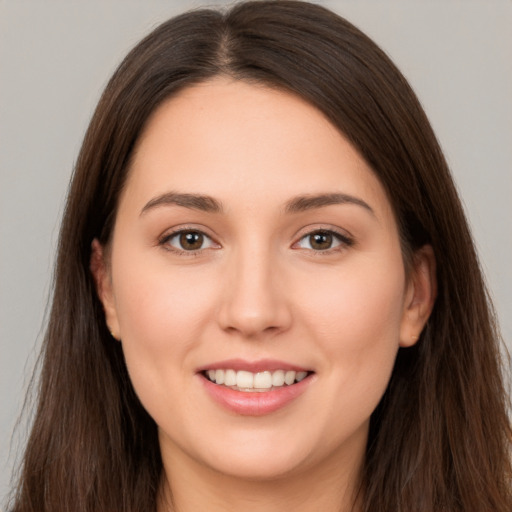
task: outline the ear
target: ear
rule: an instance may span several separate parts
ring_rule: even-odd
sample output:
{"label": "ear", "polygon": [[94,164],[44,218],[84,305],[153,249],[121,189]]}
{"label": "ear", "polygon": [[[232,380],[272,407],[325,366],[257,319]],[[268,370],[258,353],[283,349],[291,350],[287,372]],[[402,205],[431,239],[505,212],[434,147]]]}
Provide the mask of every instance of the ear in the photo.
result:
{"label": "ear", "polygon": [[417,342],[424,327],[432,311],[437,294],[436,264],[434,252],[430,245],[425,245],[414,253],[412,260],[412,267],[408,280],[400,333],[400,347],[409,347],[413,345]]}
{"label": "ear", "polygon": [[94,279],[98,296],[103,305],[105,314],[107,327],[114,338],[119,340],[119,332],[120,332],[115,303],[112,286],[112,281],[109,266],[106,257],[104,248],[97,239],[94,239],[91,246],[90,270]]}

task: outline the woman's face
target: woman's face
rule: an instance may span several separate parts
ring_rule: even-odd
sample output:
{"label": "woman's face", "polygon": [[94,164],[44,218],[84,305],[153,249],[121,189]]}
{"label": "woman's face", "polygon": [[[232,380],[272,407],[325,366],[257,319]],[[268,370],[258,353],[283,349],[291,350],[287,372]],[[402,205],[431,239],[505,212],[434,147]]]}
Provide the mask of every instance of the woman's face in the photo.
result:
{"label": "woman's face", "polygon": [[188,88],[162,105],[153,115],[139,141],[118,210],[108,262],[102,260],[102,250],[95,241],[92,265],[110,329],[121,341],[131,379],[141,402],[158,425],[163,458],[166,465],[190,463],[241,477],[263,478],[343,464],[356,467],[362,462],[370,417],[387,385],[399,345],[411,345],[428,317],[430,259],[420,256],[410,278],[406,278],[396,222],[384,189],[363,159],[317,109],[288,93],[225,78]]}

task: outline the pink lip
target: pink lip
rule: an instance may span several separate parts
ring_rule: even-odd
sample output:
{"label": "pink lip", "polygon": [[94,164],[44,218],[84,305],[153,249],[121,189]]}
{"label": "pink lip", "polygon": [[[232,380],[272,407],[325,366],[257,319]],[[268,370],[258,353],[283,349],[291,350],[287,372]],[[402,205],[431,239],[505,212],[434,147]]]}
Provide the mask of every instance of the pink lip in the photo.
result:
{"label": "pink lip", "polygon": [[236,371],[248,371],[254,373],[266,371],[286,370],[284,371],[292,370],[298,372],[305,371],[309,371],[308,369],[282,361],[270,359],[263,359],[255,361],[247,361],[240,359],[229,359],[231,360],[218,361],[201,367],[197,369],[198,373],[209,370],[226,369],[232,369]]}
{"label": "pink lip", "polygon": [[287,385],[264,392],[248,392],[235,390],[228,387],[211,382],[204,374],[205,370],[232,369],[236,371],[244,370],[249,372],[284,370],[305,371],[309,370],[291,364],[273,360],[263,360],[251,362],[236,359],[213,363],[198,369],[197,375],[206,391],[213,400],[224,408],[236,414],[250,416],[260,416],[272,413],[284,407],[304,393],[315,379],[315,375],[311,374],[299,382],[292,385]]}

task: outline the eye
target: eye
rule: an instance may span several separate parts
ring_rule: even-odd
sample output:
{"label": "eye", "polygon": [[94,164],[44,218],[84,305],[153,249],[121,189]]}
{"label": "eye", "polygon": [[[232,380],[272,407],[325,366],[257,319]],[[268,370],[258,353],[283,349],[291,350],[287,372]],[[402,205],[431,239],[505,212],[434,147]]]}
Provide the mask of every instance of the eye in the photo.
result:
{"label": "eye", "polygon": [[165,237],[160,243],[163,245],[169,246],[175,250],[185,252],[193,252],[214,247],[218,247],[217,246],[210,237],[198,230],[180,230]]}
{"label": "eye", "polygon": [[294,245],[299,248],[317,251],[325,251],[339,247],[352,245],[352,241],[347,237],[333,231],[327,230],[318,230],[307,234]]}

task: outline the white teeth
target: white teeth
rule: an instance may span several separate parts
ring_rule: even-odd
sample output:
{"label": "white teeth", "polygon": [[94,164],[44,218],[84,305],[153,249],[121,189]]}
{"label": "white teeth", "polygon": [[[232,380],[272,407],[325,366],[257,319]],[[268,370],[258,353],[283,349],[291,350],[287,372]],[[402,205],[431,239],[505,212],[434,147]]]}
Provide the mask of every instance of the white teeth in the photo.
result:
{"label": "white teeth", "polygon": [[261,391],[293,384],[301,381],[308,376],[308,372],[302,371],[298,372],[290,370],[286,371],[282,370],[277,370],[273,372],[265,371],[254,373],[246,371],[236,371],[232,369],[219,369],[217,370],[207,370],[205,373],[209,380],[217,384],[229,387],[235,387],[242,391],[246,391],[250,390]]}
{"label": "white teeth", "polygon": [[269,371],[266,371],[255,374],[254,379],[253,387],[255,388],[262,389],[270,389],[272,386],[272,375]]}
{"label": "white teeth", "polygon": [[296,372],[294,371],[287,371],[285,374],[285,384],[289,385],[293,384],[294,380],[295,380]]}
{"label": "white teeth", "polygon": [[277,387],[282,386],[284,385],[285,379],[285,374],[283,370],[278,370],[272,373],[272,385]]}
{"label": "white teeth", "polygon": [[236,383],[237,387],[242,388],[253,388],[254,379],[254,375],[250,372],[244,371],[238,371],[236,375]]}
{"label": "white teeth", "polygon": [[221,369],[215,371],[215,378],[210,380],[214,380],[217,384],[224,384],[225,380],[225,371]]}
{"label": "white teeth", "polygon": [[307,375],[307,372],[297,372],[295,379],[298,383],[299,382],[304,379]]}
{"label": "white teeth", "polygon": [[229,370],[225,370],[224,383],[225,386],[235,386],[237,383],[237,374],[234,370],[228,369]]}

